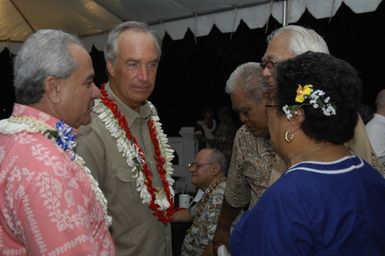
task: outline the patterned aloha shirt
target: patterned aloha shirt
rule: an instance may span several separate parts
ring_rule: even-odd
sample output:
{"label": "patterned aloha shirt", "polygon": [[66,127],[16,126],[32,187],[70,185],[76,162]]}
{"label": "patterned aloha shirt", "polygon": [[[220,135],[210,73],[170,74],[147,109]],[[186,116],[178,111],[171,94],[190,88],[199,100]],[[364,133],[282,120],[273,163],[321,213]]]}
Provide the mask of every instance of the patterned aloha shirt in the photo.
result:
{"label": "patterned aloha shirt", "polygon": [[[1,120],[0,125],[0,176],[0,255],[115,255],[113,242],[104,220],[104,211],[93,190],[88,176],[72,159],[69,153],[64,151],[55,143],[40,133],[23,131],[12,134],[6,133],[6,120]],[[54,128],[58,120],[47,114],[27,106],[15,104],[13,116],[38,120]]]}
{"label": "patterned aloha shirt", "polygon": [[278,168],[284,170],[282,163],[276,164],[277,156],[273,151],[271,143],[268,138],[256,137],[249,132],[244,124],[237,132],[235,137],[233,151],[227,179],[227,186],[225,192],[225,196],[226,200],[232,207],[241,208],[245,207],[249,204],[249,209],[253,207],[266,189],[270,183],[271,174],[274,168]]}
{"label": "patterned aloha shirt", "polygon": [[223,198],[226,185],[225,177],[218,182],[212,183],[206,190],[200,201],[190,209],[190,213],[193,218],[193,222],[191,226],[188,230],[182,245],[181,252],[181,256],[195,256],[202,255],[204,250],[212,241],[214,233],[216,229],[217,223],[222,205]]}

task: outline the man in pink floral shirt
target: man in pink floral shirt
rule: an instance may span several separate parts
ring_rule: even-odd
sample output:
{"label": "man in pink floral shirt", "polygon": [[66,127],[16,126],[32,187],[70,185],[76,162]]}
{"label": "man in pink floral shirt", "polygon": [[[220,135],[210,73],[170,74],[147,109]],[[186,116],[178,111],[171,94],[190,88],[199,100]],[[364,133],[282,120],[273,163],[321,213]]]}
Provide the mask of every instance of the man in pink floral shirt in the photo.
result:
{"label": "man in pink floral shirt", "polygon": [[73,150],[76,145],[75,138],[75,128],[90,122],[90,110],[93,105],[93,100],[98,97],[99,93],[93,81],[94,73],[90,56],[77,38],[58,30],[40,30],[31,36],[24,44],[16,58],[14,67],[16,103],[11,117],[0,122],[0,255],[115,255],[115,249],[108,228],[111,220],[106,211],[106,200],[82,159]]}

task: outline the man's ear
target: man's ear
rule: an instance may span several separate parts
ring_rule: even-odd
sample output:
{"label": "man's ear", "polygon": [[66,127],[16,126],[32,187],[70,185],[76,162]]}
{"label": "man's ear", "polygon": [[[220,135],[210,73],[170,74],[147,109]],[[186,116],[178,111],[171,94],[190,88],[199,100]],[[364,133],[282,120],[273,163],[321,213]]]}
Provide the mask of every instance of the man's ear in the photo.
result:
{"label": "man's ear", "polygon": [[51,76],[48,76],[44,81],[44,86],[45,94],[47,97],[51,102],[56,104],[61,102],[61,84],[59,79],[55,77]]}
{"label": "man's ear", "polygon": [[110,75],[110,76],[114,77],[115,75],[115,69],[114,65],[111,60],[107,60],[107,70]]}
{"label": "man's ear", "polygon": [[218,162],[216,162],[213,166],[212,172],[213,176],[217,176],[220,172],[220,166]]}

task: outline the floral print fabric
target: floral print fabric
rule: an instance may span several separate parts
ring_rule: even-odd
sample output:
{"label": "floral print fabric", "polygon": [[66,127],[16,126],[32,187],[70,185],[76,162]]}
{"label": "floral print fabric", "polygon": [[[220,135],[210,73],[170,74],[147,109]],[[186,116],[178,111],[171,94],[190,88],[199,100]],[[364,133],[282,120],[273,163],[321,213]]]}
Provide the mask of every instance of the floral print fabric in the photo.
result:
{"label": "floral print fabric", "polygon": [[[207,245],[211,243],[215,232],[222,204],[226,183],[227,182],[223,181],[212,190],[209,187],[215,184],[212,184],[206,189],[212,193],[205,193],[199,203],[191,208],[191,214],[193,217],[193,222],[186,235],[181,249],[181,256],[203,255],[202,254]],[[197,215],[196,210],[198,207],[202,209],[201,213]],[[204,203],[204,205],[199,205],[200,203]],[[204,197],[210,197],[207,199]]]}
{"label": "floral print fabric", "polygon": [[253,207],[266,189],[270,183],[270,179],[274,166],[276,154],[274,153],[269,139],[260,137],[253,136],[247,129],[244,124],[237,132],[234,142],[233,153],[228,173],[225,195],[226,201],[233,207],[240,208],[249,205],[249,209]]}
{"label": "floral print fabric", "polygon": [[[104,220],[104,212],[93,191],[88,177],[79,166],[71,160],[71,156],[52,141],[39,133],[33,133],[25,131],[10,135],[0,132],[0,251],[0,255],[114,255],[114,248],[112,240]],[[44,113],[29,107],[16,104],[12,115],[21,116],[26,116],[37,119],[53,127],[58,120]]]}

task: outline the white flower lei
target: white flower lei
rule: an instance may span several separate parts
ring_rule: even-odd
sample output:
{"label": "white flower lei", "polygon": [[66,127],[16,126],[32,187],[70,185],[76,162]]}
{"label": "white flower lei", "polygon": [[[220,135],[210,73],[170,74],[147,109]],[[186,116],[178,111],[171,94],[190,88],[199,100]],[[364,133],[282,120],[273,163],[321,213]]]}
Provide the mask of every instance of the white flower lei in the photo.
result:
{"label": "white flower lei", "polygon": [[[99,118],[102,120],[112,137],[116,139],[118,151],[122,154],[131,170],[136,181],[136,189],[139,193],[142,200],[143,204],[149,204],[151,201],[151,196],[144,182],[145,180],[142,169],[142,165],[144,161],[139,152],[137,145],[127,139],[125,132],[120,127],[117,120],[114,117],[110,109],[102,103],[100,99],[96,99],[93,110],[97,113]],[[165,159],[165,174],[168,184],[170,193],[174,198],[174,191],[172,186],[175,182],[172,178],[173,171],[172,162],[174,150],[170,148],[167,137],[164,133],[161,127],[158,116],[152,115],[151,117],[155,128],[161,154]],[[171,206],[167,199],[164,189],[157,192],[156,195],[155,203],[159,205],[161,210],[165,211]],[[155,107],[148,101],[147,101],[153,113],[155,113]]]}
{"label": "white flower lei", "polygon": [[[11,116],[10,118],[6,119],[0,121],[0,132],[4,134],[8,134],[12,135],[24,131],[34,133],[40,133],[52,140],[56,143],[52,138],[47,137],[45,133],[48,131],[55,131],[56,129],[42,122],[30,117],[19,117]],[[103,193],[100,189],[98,183],[92,175],[90,170],[85,164],[84,159],[74,152],[70,146],[66,151],[70,154],[72,158],[88,177],[91,184],[91,187],[96,196],[97,201],[101,204],[104,212],[104,219],[107,225],[110,226],[112,222],[112,218],[107,213],[107,201]],[[76,143],[73,145],[76,146]]]}

